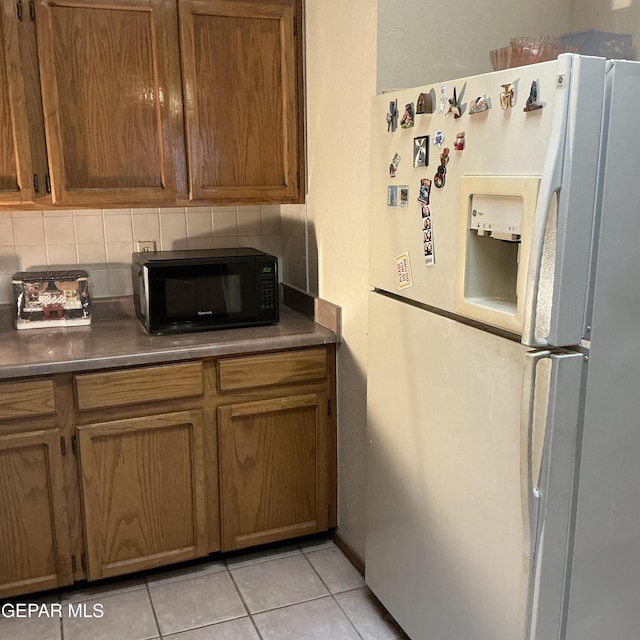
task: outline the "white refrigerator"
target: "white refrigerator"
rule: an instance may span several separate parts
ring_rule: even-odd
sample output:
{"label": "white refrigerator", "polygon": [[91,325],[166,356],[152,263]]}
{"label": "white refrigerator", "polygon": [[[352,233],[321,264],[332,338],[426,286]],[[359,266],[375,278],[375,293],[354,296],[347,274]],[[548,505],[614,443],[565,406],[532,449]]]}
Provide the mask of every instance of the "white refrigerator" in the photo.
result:
{"label": "white refrigerator", "polygon": [[640,636],[640,88],[640,63],[566,55],[554,61],[379,95],[373,99],[370,224],[366,583],[413,640],[629,640]]}

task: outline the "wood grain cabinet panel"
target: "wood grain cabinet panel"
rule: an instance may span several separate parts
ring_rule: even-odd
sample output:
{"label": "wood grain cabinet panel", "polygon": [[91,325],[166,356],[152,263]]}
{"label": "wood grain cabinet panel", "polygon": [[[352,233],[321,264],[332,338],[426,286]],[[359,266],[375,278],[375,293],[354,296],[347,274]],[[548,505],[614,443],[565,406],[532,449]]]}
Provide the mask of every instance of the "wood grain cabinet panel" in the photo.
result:
{"label": "wood grain cabinet panel", "polygon": [[12,381],[0,383],[0,419],[30,417],[55,414],[54,384],[52,379],[35,380]]}
{"label": "wood grain cabinet panel", "polygon": [[201,361],[148,367],[74,375],[77,407],[81,410],[95,409],[198,396],[203,394],[203,372]]}
{"label": "wood grain cabinet panel", "polygon": [[188,166],[189,199],[211,199],[244,202],[258,201],[294,202],[298,195],[298,114],[297,62],[294,32],[296,4],[294,0],[253,1],[237,0],[181,0],[179,4],[180,18],[180,36]]}
{"label": "wood grain cabinet panel", "polygon": [[297,396],[223,406],[218,409],[222,545],[223,551],[242,548],[322,531],[328,528],[330,498],[329,491],[327,396],[322,393]]}
{"label": "wood grain cabinet panel", "polygon": [[55,429],[20,434],[0,436],[0,598],[23,593],[50,589],[69,584],[73,581],[68,525],[62,475],[62,461],[60,447],[60,432]]}
{"label": "wood grain cabinet panel", "polygon": [[176,107],[172,99],[180,82],[175,19],[175,4],[164,0],[108,0],[104,2],[89,0],[51,0],[35,3],[38,28],[38,47],[47,142],[50,154],[53,204],[100,204],[129,205],[137,203],[176,201],[176,186],[170,139],[174,135],[171,109]]}
{"label": "wood grain cabinet panel", "polygon": [[227,358],[217,360],[218,378],[218,386],[221,391],[230,391],[286,384],[320,381],[326,379],[328,370],[327,365],[327,351],[322,348],[303,350],[296,350]]}
{"label": "wood grain cabinet panel", "polygon": [[[30,75],[29,71],[34,71],[22,57],[20,49],[35,43],[35,33],[25,31],[29,27],[17,20],[16,3],[4,1],[0,8],[0,205],[21,205],[35,202],[34,175],[38,173],[37,160],[32,154],[32,133],[29,128],[29,91],[34,84],[37,91],[38,77]],[[45,176],[41,174],[36,180],[36,184],[40,184],[44,193]]]}
{"label": "wood grain cabinet panel", "polygon": [[90,580],[127,573],[166,564],[183,561],[207,554],[207,519],[206,515],[203,440],[203,417],[201,411],[187,411],[95,424],[78,428],[81,477],[87,547],[87,573]]}

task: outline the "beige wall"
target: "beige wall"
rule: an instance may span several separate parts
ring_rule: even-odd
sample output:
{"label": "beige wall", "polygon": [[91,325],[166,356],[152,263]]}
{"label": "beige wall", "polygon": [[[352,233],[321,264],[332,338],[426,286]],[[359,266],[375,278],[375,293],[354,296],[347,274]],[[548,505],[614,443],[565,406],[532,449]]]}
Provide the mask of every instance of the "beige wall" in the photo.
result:
{"label": "beige wall", "polygon": [[[489,50],[507,45],[511,37],[535,35],[558,35],[569,30],[570,0],[459,0],[452,2],[429,0],[378,0],[378,90],[412,87],[468,75],[473,75],[491,71]],[[609,0],[591,0],[593,5]]]}
{"label": "beige wall", "polygon": [[[364,487],[366,436],[366,326],[368,239],[369,108],[371,96],[375,93],[376,27],[376,0],[306,0],[306,47],[308,183],[307,222],[308,289],[343,307],[343,344],[339,347],[338,398],[339,433],[339,525],[341,534],[357,553],[364,557]],[[283,230],[289,227],[287,208],[283,207]]]}

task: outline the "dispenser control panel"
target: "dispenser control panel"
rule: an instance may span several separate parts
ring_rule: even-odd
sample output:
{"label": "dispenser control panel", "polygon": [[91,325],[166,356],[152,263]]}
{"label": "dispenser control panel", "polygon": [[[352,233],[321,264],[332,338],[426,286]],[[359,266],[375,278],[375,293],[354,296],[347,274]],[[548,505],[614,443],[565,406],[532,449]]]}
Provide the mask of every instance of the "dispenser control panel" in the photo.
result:
{"label": "dispenser control panel", "polygon": [[476,231],[478,235],[487,235],[498,239],[510,241],[519,241],[522,233],[522,229],[524,205],[522,197],[507,195],[494,195],[472,194],[470,198],[469,229]]}

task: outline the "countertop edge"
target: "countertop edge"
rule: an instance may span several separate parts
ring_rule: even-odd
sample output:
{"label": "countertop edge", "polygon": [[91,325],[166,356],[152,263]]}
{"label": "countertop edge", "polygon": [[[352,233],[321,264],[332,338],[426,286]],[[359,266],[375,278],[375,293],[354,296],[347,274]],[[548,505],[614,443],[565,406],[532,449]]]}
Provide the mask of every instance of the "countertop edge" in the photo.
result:
{"label": "countertop edge", "polygon": [[[277,350],[321,346],[338,343],[334,332],[308,319],[289,309],[285,309],[280,324],[253,329],[237,329],[199,334],[178,334],[170,336],[147,336],[137,321],[130,319],[118,321],[119,327],[132,333],[131,348],[124,343],[119,352],[99,353],[100,345],[96,349],[96,353],[62,358],[54,353],[49,361],[28,359],[23,363],[0,358],[0,379],[6,380],[74,372],[80,372],[164,363],[248,353],[257,353]],[[47,335],[34,328],[29,338],[37,347],[39,340],[45,350]],[[59,344],[72,344],[75,335],[60,333],[56,335]],[[99,331],[115,321],[105,321],[92,324],[90,331]],[[90,332],[74,334],[90,346],[91,342]],[[4,336],[18,337],[14,333],[2,332]],[[157,344],[171,341],[171,345]]]}

